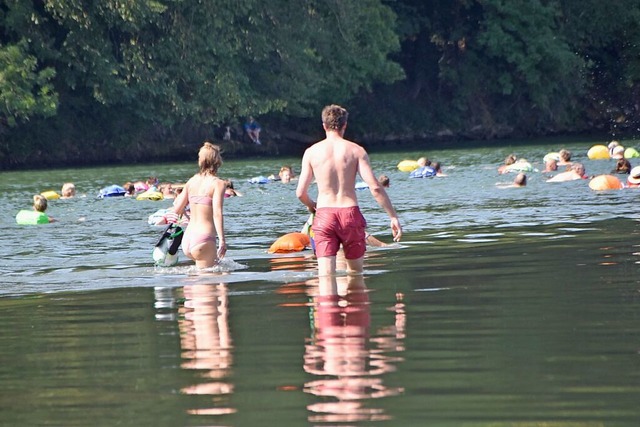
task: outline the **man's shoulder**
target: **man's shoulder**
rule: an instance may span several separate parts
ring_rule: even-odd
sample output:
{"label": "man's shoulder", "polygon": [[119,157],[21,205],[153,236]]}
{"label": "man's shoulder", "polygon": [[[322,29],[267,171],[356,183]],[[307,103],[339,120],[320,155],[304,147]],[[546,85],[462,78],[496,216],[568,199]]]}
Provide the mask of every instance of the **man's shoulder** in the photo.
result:
{"label": "man's shoulder", "polygon": [[332,150],[341,145],[343,150],[347,150],[354,153],[361,153],[366,154],[366,150],[362,146],[355,142],[343,138],[335,139],[330,139],[326,138],[316,142],[312,145],[306,149],[306,152],[318,152]]}

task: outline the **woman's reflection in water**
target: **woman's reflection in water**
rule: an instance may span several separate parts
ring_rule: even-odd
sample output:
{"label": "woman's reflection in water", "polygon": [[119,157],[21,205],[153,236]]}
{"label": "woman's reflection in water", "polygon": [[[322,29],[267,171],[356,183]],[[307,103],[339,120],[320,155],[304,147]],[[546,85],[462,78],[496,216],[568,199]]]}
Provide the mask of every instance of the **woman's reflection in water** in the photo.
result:
{"label": "woman's reflection in water", "polygon": [[391,418],[383,409],[368,407],[364,403],[373,399],[400,394],[404,389],[388,387],[383,384],[382,375],[395,370],[395,364],[403,359],[387,354],[404,350],[402,341],[404,337],[404,307],[399,301],[394,308],[397,317],[393,325],[382,329],[370,338],[371,319],[368,292],[362,275],[325,276],[310,282],[309,292],[313,300],[313,331],[305,350],[304,371],[324,378],[305,384],[305,392],[328,399],[308,406],[313,415],[309,417],[309,422],[347,422],[387,420]]}
{"label": "woman's reflection in water", "polygon": [[184,303],[179,309],[179,324],[183,362],[181,368],[199,370],[205,381],[182,389],[183,393],[193,395],[207,395],[214,396],[211,407],[190,409],[188,413],[198,415],[218,415],[234,413],[235,409],[229,406],[229,396],[233,391],[233,384],[223,380],[229,376],[233,361],[233,350],[228,321],[228,296],[226,284],[201,284],[199,285],[185,285],[183,289],[184,295]]}

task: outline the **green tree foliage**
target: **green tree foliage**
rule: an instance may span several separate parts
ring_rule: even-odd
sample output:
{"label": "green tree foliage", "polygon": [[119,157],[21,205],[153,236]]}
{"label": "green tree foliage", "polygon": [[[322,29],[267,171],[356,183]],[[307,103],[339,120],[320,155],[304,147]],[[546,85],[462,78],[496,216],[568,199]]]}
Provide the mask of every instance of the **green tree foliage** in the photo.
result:
{"label": "green tree foliage", "polygon": [[640,94],[640,3],[634,0],[621,0],[613,2],[602,2],[595,0],[564,0],[559,2],[562,10],[562,32],[575,50],[583,59],[586,65],[585,73],[588,96],[584,98],[583,109],[592,121],[597,122],[603,119],[608,122],[608,130],[613,134],[624,134],[625,129],[637,129],[640,122],[638,101]]}
{"label": "green tree foliage", "polygon": [[563,36],[561,29],[561,12],[557,2],[541,0],[438,0],[427,2],[416,0],[397,0],[389,3],[399,16],[403,50],[399,59],[407,71],[409,79],[404,86],[407,94],[419,107],[421,122],[433,130],[449,128],[478,137],[492,137],[511,132],[515,128],[524,133],[566,129],[576,121],[576,103],[583,91],[583,62]]}
{"label": "green tree foliage", "polygon": [[378,0],[289,1],[229,0],[104,0],[93,2],[82,0],[46,0],[31,2],[0,0],[0,38],[5,45],[25,39],[29,42],[23,45],[24,56],[36,58],[34,74],[54,83],[50,95],[59,96],[60,104],[55,122],[49,122],[48,130],[67,128],[66,137],[75,132],[90,139],[100,138],[99,147],[124,147],[136,129],[146,128],[149,139],[187,126],[218,125],[235,122],[250,114],[255,116],[286,111],[288,115],[302,117],[316,113],[322,102],[347,100],[360,90],[369,90],[375,81],[390,82],[403,77],[402,68],[388,58],[389,53],[399,49],[399,42],[394,30],[395,14]]}
{"label": "green tree foliage", "polygon": [[487,71],[483,75],[492,77],[487,83],[488,95],[493,95],[499,112],[503,114],[515,110],[521,117],[532,116],[539,118],[532,131],[546,127],[564,129],[576,119],[574,114],[575,102],[581,97],[584,86],[582,61],[560,33],[558,22],[560,15],[558,5],[551,2],[531,0],[485,0],[483,4],[483,19],[474,49],[476,58],[482,57],[482,66]]}
{"label": "green tree foliage", "polygon": [[15,126],[20,122],[28,121],[32,116],[50,116],[56,113],[57,97],[50,80],[56,75],[52,68],[39,68],[35,57],[26,53],[27,42],[22,40],[17,44],[0,47],[0,132],[4,126]]}
{"label": "green tree foliage", "polygon": [[[452,135],[474,139],[613,128],[621,132],[640,127],[639,109],[640,49],[640,4],[635,0],[604,2],[596,0],[305,0],[100,0],[0,0],[0,123],[0,163],[21,164],[40,151],[64,163],[73,158],[95,161],[140,159],[144,155],[167,156],[186,140],[198,143],[220,125],[237,124],[249,114],[300,129],[328,102],[349,105],[355,119],[349,130],[372,139],[393,136],[407,138]],[[54,141],[61,149],[52,153],[46,145]]]}
{"label": "green tree foliage", "polygon": [[64,98],[87,97],[104,106],[126,108],[145,119],[159,121],[168,126],[187,120],[219,124],[243,115],[260,114],[291,109],[292,113],[305,114],[318,104],[317,97],[346,99],[358,90],[377,80],[390,82],[403,76],[400,67],[386,58],[388,53],[399,48],[398,38],[393,31],[393,13],[375,0],[337,0],[325,2],[276,0],[269,2],[254,0],[216,0],[136,1],[104,0],[96,3],[79,0],[48,0],[38,8],[24,7],[21,2],[6,2],[5,32],[17,36],[27,32],[34,39],[33,53],[58,71],[56,89]]}

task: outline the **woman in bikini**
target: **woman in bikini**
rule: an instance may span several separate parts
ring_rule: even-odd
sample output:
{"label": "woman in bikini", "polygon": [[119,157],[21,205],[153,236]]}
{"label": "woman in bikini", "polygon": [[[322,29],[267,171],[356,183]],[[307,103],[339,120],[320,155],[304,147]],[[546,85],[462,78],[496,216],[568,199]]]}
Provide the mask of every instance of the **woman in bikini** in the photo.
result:
{"label": "woman in bikini", "polygon": [[[184,235],[182,243],[183,252],[189,258],[194,260],[197,268],[209,268],[217,265],[219,258],[224,257],[227,248],[224,234],[223,205],[226,185],[225,181],[216,176],[218,169],[222,163],[219,147],[206,141],[199,151],[198,158],[199,172],[189,179],[183,190],[174,202],[174,208],[177,214],[182,214],[188,204],[190,208],[190,220]],[[218,245],[216,249],[216,236],[218,241]]]}

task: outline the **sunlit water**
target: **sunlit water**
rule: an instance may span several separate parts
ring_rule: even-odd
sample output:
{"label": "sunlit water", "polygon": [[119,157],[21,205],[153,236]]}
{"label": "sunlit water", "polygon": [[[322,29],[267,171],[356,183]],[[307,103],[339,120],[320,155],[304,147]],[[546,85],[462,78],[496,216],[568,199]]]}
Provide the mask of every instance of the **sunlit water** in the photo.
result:
{"label": "sunlit water", "polygon": [[[640,256],[638,188],[595,193],[585,182],[545,183],[547,176],[533,171],[526,188],[501,188],[495,184],[511,182],[513,175],[498,176],[495,169],[511,151],[542,169],[542,156],[566,146],[593,176],[612,170],[613,160],[587,160],[586,151],[594,142],[547,141],[500,148],[469,147],[398,153],[371,153],[374,170],[391,176],[390,196],[405,228],[401,245],[368,250],[363,289],[327,302],[318,297],[313,252],[271,256],[266,250],[279,235],[299,230],[309,215],[295,197],[295,184],[248,184],[250,177],[275,173],[287,162],[299,171],[300,158],[226,161],[219,174],[232,180],[244,196],[225,200],[225,222],[229,251],[221,272],[200,274],[183,255],[178,267],[154,268],[150,253],[162,229],[147,224],[148,216],[172,202],[95,198],[101,187],[156,175],[163,181],[183,182],[196,171],[194,163],[0,173],[0,207],[4,243],[0,248],[0,425],[167,425],[291,426],[306,425],[481,426],[640,426],[640,289],[638,274]],[[30,208],[33,193],[60,188],[65,181],[75,182],[80,198],[51,201],[48,212],[60,222],[42,226],[16,226],[16,211]],[[442,162],[448,177],[434,179],[410,179],[394,165],[423,155]],[[390,243],[388,219],[367,191],[357,193],[371,233]]]}

